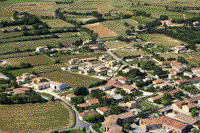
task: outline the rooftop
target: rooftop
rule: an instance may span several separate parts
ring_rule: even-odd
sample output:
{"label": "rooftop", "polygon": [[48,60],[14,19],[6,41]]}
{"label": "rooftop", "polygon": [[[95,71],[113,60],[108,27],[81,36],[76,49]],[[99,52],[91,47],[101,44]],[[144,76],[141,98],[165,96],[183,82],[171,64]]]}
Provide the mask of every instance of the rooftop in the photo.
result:
{"label": "rooftop", "polygon": [[152,81],[156,84],[162,83],[164,81],[161,79],[156,80]]}
{"label": "rooftop", "polygon": [[73,94],[69,94],[65,96],[69,98],[77,97],[77,96]]}
{"label": "rooftop", "polygon": [[199,120],[195,118],[184,114],[182,113],[178,113],[175,115],[175,119],[177,119],[181,121],[192,125],[198,121]]}
{"label": "rooftop", "polygon": [[86,103],[88,103],[92,105],[93,104],[98,104],[99,102],[99,100],[97,99],[90,99],[92,100],[87,100]]}
{"label": "rooftop", "polygon": [[96,111],[92,110],[86,110],[78,115],[82,116],[80,117],[85,117],[89,115],[97,115],[98,113]]}
{"label": "rooftop", "polygon": [[98,109],[103,112],[104,112],[104,113],[108,111],[110,109],[107,107],[99,107],[101,108],[96,108]]}

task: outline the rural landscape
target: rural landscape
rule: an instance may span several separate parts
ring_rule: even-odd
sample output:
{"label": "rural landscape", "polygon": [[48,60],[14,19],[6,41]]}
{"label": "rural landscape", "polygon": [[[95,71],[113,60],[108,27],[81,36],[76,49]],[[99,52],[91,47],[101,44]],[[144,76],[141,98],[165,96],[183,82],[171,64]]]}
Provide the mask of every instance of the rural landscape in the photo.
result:
{"label": "rural landscape", "polygon": [[197,0],[180,0],[176,1],[168,0],[159,0],[155,1],[145,0],[20,0],[0,0],[0,8],[0,113],[0,133],[112,133],[200,133],[200,37],[200,2]]}

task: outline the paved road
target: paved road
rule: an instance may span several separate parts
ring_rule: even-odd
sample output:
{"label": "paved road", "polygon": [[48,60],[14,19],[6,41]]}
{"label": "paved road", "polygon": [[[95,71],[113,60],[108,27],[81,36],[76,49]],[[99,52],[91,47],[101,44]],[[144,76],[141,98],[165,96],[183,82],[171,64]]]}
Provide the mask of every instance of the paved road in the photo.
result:
{"label": "paved road", "polygon": [[[44,90],[40,90],[37,92],[42,92],[47,93],[52,95],[56,98],[61,100],[67,104],[74,110],[76,118],[76,122],[73,128],[71,129],[81,129],[85,127],[87,132],[88,133],[91,131],[92,132],[93,132],[90,128],[90,126],[93,124],[80,120],[79,117],[79,113],[74,106],[67,102],[64,98],[65,97],[60,97],[57,93],[53,92],[51,88]],[[69,129],[63,129],[59,131],[65,131]]]}

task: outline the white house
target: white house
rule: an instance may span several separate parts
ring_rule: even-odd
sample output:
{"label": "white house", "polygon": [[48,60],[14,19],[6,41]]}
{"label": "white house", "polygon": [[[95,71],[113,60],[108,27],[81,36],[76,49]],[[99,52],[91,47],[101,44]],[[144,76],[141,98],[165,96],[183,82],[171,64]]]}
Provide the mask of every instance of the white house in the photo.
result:
{"label": "white house", "polygon": [[191,78],[195,77],[195,74],[188,72],[184,72],[184,74],[182,75],[190,77]]}
{"label": "white house", "polygon": [[58,91],[65,89],[66,89],[66,88],[65,84],[54,81],[50,81],[50,88],[57,90],[60,90]]}
{"label": "white house", "polygon": [[49,50],[47,46],[40,46],[42,47],[37,47],[36,50],[36,52],[44,52]]}

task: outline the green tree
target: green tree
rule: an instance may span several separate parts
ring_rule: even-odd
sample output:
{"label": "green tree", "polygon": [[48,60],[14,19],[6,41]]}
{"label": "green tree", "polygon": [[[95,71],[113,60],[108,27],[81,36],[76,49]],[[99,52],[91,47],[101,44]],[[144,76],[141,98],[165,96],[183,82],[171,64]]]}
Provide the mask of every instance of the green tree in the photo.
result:
{"label": "green tree", "polygon": [[170,105],[172,102],[172,96],[168,93],[164,93],[161,99],[164,105]]}
{"label": "green tree", "polygon": [[125,129],[130,130],[131,130],[131,125],[128,123],[127,122],[124,126]]}
{"label": "green tree", "polygon": [[73,98],[72,97],[71,101],[73,104],[77,104],[84,103],[85,102],[84,97],[85,96],[78,96]]}
{"label": "green tree", "polygon": [[197,116],[196,109],[193,109],[191,112],[191,116],[193,117]]}
{"label": "green tree", "polygon": [[138,117],[141,118],[145,118],[146,114],[145,115],[144,111],[140,111],[139,113],[138,111]]}
{"label": "green tree", "polygon": [[14,80],[13,80],[9,83],[9,87],[14,87],[15,88],[19,87],[16,81]]}

